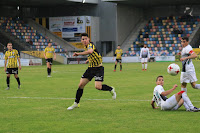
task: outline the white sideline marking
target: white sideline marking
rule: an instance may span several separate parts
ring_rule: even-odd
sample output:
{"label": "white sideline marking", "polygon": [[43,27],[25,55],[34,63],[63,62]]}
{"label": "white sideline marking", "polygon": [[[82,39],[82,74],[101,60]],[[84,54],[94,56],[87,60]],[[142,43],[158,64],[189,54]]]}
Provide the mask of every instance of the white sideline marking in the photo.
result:
{"label": "white sideline marking", "polygon": [[[41,99],[54,100],[54,99],[61,100],[72,100],[76,98],[60,98],[46,97],[4,97],[2,98],[13,99]],[[148,102],[152,100],[146,100],[131,99],[116,99],[116,101],[138,101],[143,102],[143,101],[147,102],[148,101]],[[82,99],[84,100],[88,100],[89,101],[90,100],[103,101],[114,100],[112,99]],[[200,102],[200,101],[191,101],[194,102]]]}

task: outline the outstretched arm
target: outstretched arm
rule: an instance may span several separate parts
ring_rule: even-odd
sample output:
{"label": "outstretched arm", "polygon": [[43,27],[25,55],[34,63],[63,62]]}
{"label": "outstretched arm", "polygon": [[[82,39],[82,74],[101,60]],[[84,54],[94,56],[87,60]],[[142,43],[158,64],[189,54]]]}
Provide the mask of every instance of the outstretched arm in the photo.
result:
{"label": "outstretched arm", "polygon": [[175,84],[172,89],[162,92],[161,95],[166,96],[173,92],[176,88],[177,86],[178,88],[177,84]]}

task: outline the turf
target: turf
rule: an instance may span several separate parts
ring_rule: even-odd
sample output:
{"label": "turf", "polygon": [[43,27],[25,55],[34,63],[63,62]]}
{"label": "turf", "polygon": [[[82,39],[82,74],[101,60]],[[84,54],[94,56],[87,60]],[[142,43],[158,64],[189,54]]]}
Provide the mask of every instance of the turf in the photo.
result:
{"label": "turf", "polygon": [[[81,100],[81,107],[68,112],[66,108],[73,103],[78,84],[82,75],[87,68],[87,65],[54,65],[52,71],[52,78],[47,78],[46,66],[39,66],[23,67],[19,74],[22,85],[20,90],[17,89],[17,83],[13,76],[11,78],[10,90],[5,90],[6,86],[6,75],[2,67],[0,70],[0,133],[73,133],[79,132],[84,133],[117,133],[150,132],[198,132],[200,128],[199,124],[200,122],[200,112],[186,112],[182,106],[178,111],[162,111],[159,109],[153,110],[150,105],[155,84],[156,76],[163,75],[165,81],[164,86],[165,90],[171,89],[175,83],[179,86],[173,93],[180,91],[180,74],[176,76],[170,76],[167,72],[167,66],[172,62],[156,62],[148,64],[148,71],[141,71],[141,63],[123,63],[123,71],[119,72],[119,66],[117,66],[117,71],[113,72],[114,64],[104,64],[105,70],[105,74],[104,83],[111,86],[115,86],[117,94],[117,98],[115,101],[111,99],[111,95],[109,92],[99,91],[94,88],[94,79],[85,87],[82,99]],[[188,95],[195,106],[200,107],[200,90],[195,90],[188,84]],[[200,69],[199,61],[194,62],[198,79],[200,79],[199,69]],[[181,66],[180,62],[177,63]]]}

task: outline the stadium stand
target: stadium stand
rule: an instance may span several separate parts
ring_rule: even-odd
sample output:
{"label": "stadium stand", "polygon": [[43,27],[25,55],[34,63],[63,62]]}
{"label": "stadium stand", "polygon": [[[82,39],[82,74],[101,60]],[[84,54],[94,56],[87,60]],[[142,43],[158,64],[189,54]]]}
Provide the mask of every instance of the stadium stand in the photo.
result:
{"label": "stadium stand", "polygon": [[137,39],[133,43],[126,53],[124,53],[124,56],[139,56],[140,52],[141,45],[146,44],[149,48],[151,56],[170,56],[174,55],[179,52],[180,52],[181,48],[181,45],[180,38],[184,36],[190,36],[197,25],[200,21],[200,16],[173,16],[169,17],[155,17],[150,19],[148,23],[140,32]]}
{"label": "stadium stand", "polygon": [[55,48],[55,52],[64,52],[64,50],[61,46],[56,44],[57,43],[52,42],[52,39],[48,39],[50,38],[44,36],[40,33],[39,33],[23,21],[18,19],[19,18],[14,18],[0,17],[0,28],[1,28],[7,32],[8,32],[15,36],[24,42],[25,42],[29,43],[32,47],[33,50],[43,51],[47,46],[49,42],[51,42],[53,47]]}

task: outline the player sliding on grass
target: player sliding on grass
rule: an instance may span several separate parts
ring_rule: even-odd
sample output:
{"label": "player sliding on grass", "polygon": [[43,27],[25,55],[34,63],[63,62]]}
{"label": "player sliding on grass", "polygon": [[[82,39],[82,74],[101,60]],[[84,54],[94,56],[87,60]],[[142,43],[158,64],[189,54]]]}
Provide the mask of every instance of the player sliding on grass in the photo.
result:
{"label": "player sliding on grass", "polygon": [[82,96],[85,85],[93,79],[94,76],[95,80],[95,88],[99,90],[106,91],[110,91],[111,94],[113,99],[116,99],[116,93],[114,87],[111,87],[105,84],[102,85],[102,84],[104,77],[104,68],[102,65],[102,58],[101,56],[93,44],[91,43],[90,42],[88,35],[89,34],[83,33],[81,36],[81,41],[85,46],[85,51],[83,52],[77,53],[76,51],[73,55],[73,56],[86,55],[88,55],[89,66],[88,68],[82,76],[79,84],[78,89],[76,93],[76,97],[75,101],[73,105],[67,108],[67,110],[71,110],[77,107],[80,107],[79,101]]}
{"label": "player sliding on grass", "polygon": [[157,106],[161,107],[161,110],[176,110],[182,106],[183,104],[186,109],[186,111],[197,112],[199,111],[199,109],[195,107],[194,107],[189,98],[190,97],[186,97],[188,96],[184,94],[186,93],[185,91],[181,91],[175,94],[169,98],[165,97],[168,95],[172,93],[177,87],[177,85],[175,84],[172,89],[165,91],[163,87],[164,83],[164,81],[163,76],[158,76],[156,80],[156,82],[157,86],[154,88],[153,97],[151,104],[153,109],[157,108],[159,107],[155,107],[154,104],[156,101]]}

